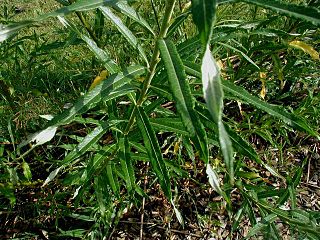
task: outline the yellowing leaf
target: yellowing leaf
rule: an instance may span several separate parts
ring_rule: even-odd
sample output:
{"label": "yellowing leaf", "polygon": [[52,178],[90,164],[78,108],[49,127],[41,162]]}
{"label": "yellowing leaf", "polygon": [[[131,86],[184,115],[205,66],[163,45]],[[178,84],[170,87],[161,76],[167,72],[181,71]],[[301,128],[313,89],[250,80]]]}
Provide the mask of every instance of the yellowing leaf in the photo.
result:
{"label": "yellowing leaf", "polygon": [[138,80],[136,81],[142,82],[140,83],[144,82],[145,78],[146,77],[143,76],[135,78]]}
{"label": "yellowing leaf", "polygon": [[259,73],[260,79],[266,79],[267,74],[265,73],[267,72],[261,72]]}
{"label": "yellowing leaf", "polygon": [[191,6],[191,1],[186,3],[182,6],[182,12],[186,12],[188,9],[189,11],[189,9]]}
{"label": "yellowing leaf", "polygon": [[261,84],[262,82],[261,92],[260,90],[260,95],[262,99],[265,99],[266,93],[266,91],[265,80],[267,76],[266,72],[261,72],[259,73]]}
{"label": "yellowing leaf", "polygon": [[301,41],[296,40],[289,43],[289,45],[293,47],[297,48],[304,51],[304,52],[309,54],[313,59],[318,60],[320,59],[319,57],[319,53],[311,46],[307,44],[306,43]]}
{"label": "yellowing leaf", "polygon": [[96,86],[102,81],[106,79],[108,75],[109,74],[107,70],[102,70],[104,71],[100,71],[102,72],[95,78],[90,87],[89,90],[91,90]]}
{"label": "yellowing leaf", "polygon": [[180,147],[180,141],[176,141],[178,142],[175,142],[174,147],[174,152],[173,150],[174,155],[177,155],[178,152]]}

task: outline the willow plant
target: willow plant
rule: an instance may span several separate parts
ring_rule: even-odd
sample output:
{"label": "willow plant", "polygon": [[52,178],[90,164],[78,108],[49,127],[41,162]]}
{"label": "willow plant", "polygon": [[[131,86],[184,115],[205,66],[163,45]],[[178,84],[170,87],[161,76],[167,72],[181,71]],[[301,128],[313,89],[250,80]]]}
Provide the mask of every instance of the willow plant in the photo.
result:
{"label": "willow plant", "polygon": [[[47,185],[63,172],[74,172],[72,180],[65,179],[78,187],[73,197],[79,200],[90,188],[94,187],[101,217],[106,225],[111,223],[116,206],[116,200],[122,199],[121,186],[125,186],[128,199],[134,199],[136,195],[146,197],[137,178],[138,166],[139,161],[150,162],[152,173],[160,184],[162,191],[172,205],[178,219],[183,225],[183,214],[180,214],[172,193],[172,176],[174,171],[182,171],[182,167],[164,157],[158,137],[159,132],[179,136],[184,139],[180,149],[194,149],[185,156],[204,162],[210,186],[227,202],[230,220],[234,223],[231,230],[235,231],[244,215],[248,216],[253,227],[248,237],[252,236],[262,229],[268,229],[268,234],[276,238],[280,236],[275,224],[278,219],[295,226],[309,237],[316,239],[320,229],[312,217],[311,213],[294,209],[286,211],[279,208],[289,199],[291,188],[296,188],[302,173],[298,171],[289,185],[278,191],[265,188],[254,190],[254,182],[243,181],[243,167],[248,165],[241,157],[235,160],[235,156],[243,156],[264,168],[281,181],[289,183],[277,171],[262,160],[253,147],[234,130],[225,119],[223,112],[225,98],[249,104],[281,120],[291,128],[304,132],[319,139],[318,133],[302,118],[291,113],[284,107],[270,104],[231,81],[225,80],[220,73],[220,67],[212,53],[217,44],[225,45],[232,34],[236,34],[242,26],[230,28],[226,34],[215,29],[215,20],[218,6],[242,2],[254,5],[316,25],[320,25],[320,14],[318,9],[310,6],[289,4],[283,1],[273,0],[245,0],[241,1],[227,0],[194,0],[180,11],[175,0],[166,0],[162,12],[155,12],[156,17],[161,16],[161,21],[153,27],[141,15],[129,1],[103,0],[57,0],[64,7],[40,17],[9,25],[2,25],[0,29],[0,41],[12,41],[20,29],[36,25],[50,18],[56,18],[69,31],[81,38],[105,69],[104,76],[97,79],[91,89],[77,100],[72,107],[53,117],[48,123],[45,129],[35,134],[18,146],[20,150],[29,143],[33,148],[52,140],[59,128],[72,122],[89,123],[95,126],[65,157],[57,162],[55,169],[42,184]],[[119,66],[103,42],[103,28],[107,22],[113,24],[136,53],[130,62],[134,64],[124,68]],[[140,24],[145,34],[154,38],[149,55],[144,49],[145,45],[126,24],[124,17]],[[186,40],[178,42],[174,40],[174,33],[181,29],[191,14],[198,31],[197,36],[187,36]],[[225,171],[219,175],[212,163],[213,155],[212,146],[219,147]],[[243,204],[239,210],[235,211],[230,194],[236,188],[243,198]],[[239,49],[235,49],[258,73],[260,68],[249,56]],[[84,13],[95,14],[96,21],[91,26]],[[175,110],[166,109],[162,105],[167,102],[174,102]],[[112,140],[110,144],[103,144],[103,137],[107,134]],[[68,17],[75,12],[80,20],[80,24]],[[85,117],[84,113],[92,112],[94,117]],[[265,198],[279,199],[271,204]],[[276,37],[281,38],[282,33],[274,31]],[[263,221],[257,222],[257,215],[262,217]],[[253,207],[259,210],[254,212]]]}

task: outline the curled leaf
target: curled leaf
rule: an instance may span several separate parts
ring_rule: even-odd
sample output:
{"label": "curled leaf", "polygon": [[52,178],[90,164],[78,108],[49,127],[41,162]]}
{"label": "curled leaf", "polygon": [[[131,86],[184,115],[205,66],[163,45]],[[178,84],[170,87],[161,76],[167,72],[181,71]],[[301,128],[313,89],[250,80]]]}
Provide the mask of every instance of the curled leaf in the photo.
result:
{"label": "curled leaf", "polygon": [[212,168],[210,164],[207,164],[206,172],[209,179],[209,182],[211,186],[215,191],[221,195],[222,195],[222,190],[221,190],[218,176],[215,170]]}
{"label": "curled leaf", "polygon": [[307,44],[306,43],[301,41],[295,40],[296,41],[292,41],[288,44],[291,46],[298,49],[302,50],[306,53],[310,55],[314,60],[319,60],[320,58],[319,59],[319,54],[311,45]]}

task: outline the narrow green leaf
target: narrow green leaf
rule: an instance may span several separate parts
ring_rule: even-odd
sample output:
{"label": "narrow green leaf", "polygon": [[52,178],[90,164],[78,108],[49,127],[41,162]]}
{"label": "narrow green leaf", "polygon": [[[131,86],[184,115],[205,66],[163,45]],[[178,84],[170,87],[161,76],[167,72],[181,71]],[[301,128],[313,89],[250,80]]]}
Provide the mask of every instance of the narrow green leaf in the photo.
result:
{"label": "narrow green leaf", "polygon": [[14,35],[20,30],[25,27],[29,26],[35,22],[33,21],[29,20],[31,21],[24,21],[17,24],[18,23],[6,25],[0,24],[0,43],[4,41]]}
{"label": "narrow green leaf", "polygon": [[113,120],[112,121],[106,122],[101,122],[101,125],[97,127],[91,132],[78,144],[76,148],[75,148],[64,158],[63,163],[64,164],[65,164],[69,163],[75,159],[80,157],[83,154],[90,149],[91,146],[97,143],[100,139],[106,132],[111,127],[119,123],[119,121]]}
{"label": "narrow green leaf", "polygon": [[103,168],[105,163],[109,161],[108,159],[108,155],[109,157],[111,151],[115,149],[115,144],[111,144],[102,148],[99,152],[97,152],[87,165],[87,166],[81,177],[81,184],[84,184],[92,180],[92,178],[96,172],[100,172],[102,168]]}
{"label": "narrow green leaf", "polygon": [[41,145],[51,140],[52,140],[56,133],[57,129],[57,127],[55,126],[51,126],[45,129],[46,130],[39,131],[29,136],[28,137],[26,140],[21,142],[18,146],[18,148],[25,146],[30,143],[34,146],[33,147]]}
{"label": "narrow green leaf", "polygon": [[203,46],[206,46],[209,41],[210,41],[212,33],[212,28],[215,17],[217,2],[216,0],[192,0],[192,11],[193,19],[198,28],[200,34],[200,38],[202,42]]}
{"label": "narrow green leaf", "polygon": [[110,5],[114,4],[115,1],[113,0],[77,0],[77,1],[70,5],[57,10],[53,13],[53,16],[55,16],[55,14],[60,13],[65,15],[71,13],[75,11],[86,11],[97,8],[97,7],[107,5],[111,6]]}
{"label": "narrow green leaf", "polygon": [[[285,116],[278,117],[283,113],[288,117],[292,119],[301,119],[297,122],[306,122],[302,118],[298,118],[292,114],[290,114],[282,107],[269,104],[260,100],[260,99],[253,96],[243,88],[224,80],[221,83],[225,91],[225,92],[229,94],[227,97],[230,97],[230,95],[244,95],[240,98],[246,102],[247,98],[251,98],[250,103],[254,105],[258,103],[257,107],[271,114],[281,119]],[[271,174],[275,176],[283,179],[283,176],[279,174],[276,170],[262,161],[256,152],[251,145],[247,142],[227,125],[225,127],[232,142],[237,151],[264,166]],[[200,68],[197,64],[186,61],[184,62],[185,66],[186,72],[194,77],[201,78]],[[208,117],[208,114],[199,111],[200,117],[210,124],[204,125],[209,128],[213,128],[211,121]],[[267,111],[267,109],[271,110],[274,109],[271,113]],[[315,133],[306,123],[307,129],[311,129]],[[261,107],[261,103],[263,107]],[[276,113],[275,115],[274,110]]]}
{"label": "narrow green leaf", "polygon": [[65,168],[69,163],[82,155],[98,142],[98,141],[111,126],[115,125],[120,122],[119,121],[113,120],[114,121],[106,122],[102,122],[100,126],[97,127],[90,133],[85,137],[83,139],[63,160],[61,166],[50,173],[49,175],[42,186],[46,185],[56,177],[60,170]]}
{"label": "narrow green leaf", "polygon": [[247,207],[247,201],[243,202],[245,203],[242,203],[240,208],[236,213],[234,217],[234,218],[231,230],[232,232],[236,231],[243,217],[245,212],[245,208]]}
{"label": "narrow green leaf", "polygon": [[231,2],[229,3],[234,2],[238,1],[236,0],[217,0],[217,4],[220,5],[221,4],[228,3]]}
{"label": "narrow green leaf", "polygon": [[200,153],[201,158],[208,164],[208,155],[209,157],[208,148],[207,137],[203,127],[195,110],[194,109],[194,100],[190,88],[189,84],[187,81],[185,71],[182,62],[172,41],[166,40],[159,40],[159,47],[161,54],[161,56],[164,62],[168,77],[172,94],[176,103],[177,109],[181,117],[183,123],[188,131],[196,146]]}
{"label": "narrow green leaf", "polygon": [[119,11],[130,18],[137,22],[141,25],[147,29],[155,36],[155,34],[153,30],[145,19],[138,13],[137,13],[135,9],[128,5],[129,4],[125,1],[117,1],[113,6],[113,8]]}
{"label": "narrow green leaf", "polygon": [[260,232],[265,228],[271,223],[275,221],[277,219],[277,215],[275,214],[271,214],[267,216],[262,220],[263,221],[257,223],[256,225],[252,227],[246,237],[246,239],[247,239],[255,235]]}
{"label": "narrow green leaf", "polygon": [[114,161],[111,160],[107,163],[106,170],[102,172],[104,173],[102,174],[106,175],[107,182],[108,182],[114,194],[118,197],[120,196],[120,188],[119,183],[117,177],[115,166],[115,165]]}
{"label": "narrow green leaf", "polygon": [[179,222],[182,226],[184,229],[184,221],[182,216],[180,212],[176,206],[175,205],[172,199],[171,202],[171,203],[174,209],[175,214]]}
{"label": "narrow green leaf", "polygon": [[77,229],[65,231],[61,229],[58,228],[60,232],[61,233],[57,234],[57,237],[68,237],[79,238],[83,238],[85,236],[86,232],[86,230],[84,229]]}
{"label": "narrow green leaf", "polygon": [[131,158],[130,155],[130,151],[129,144],[127,136],[125,136],[119,139],[120,157],[120,161],[122,170],[125,180],[128,191],[130,194],[135,188],[135,178],[134,171]]}
{"label": "narrow green leaf", "polygon": [[[115,96],[117,97],[121,95],[121,91],[119,94],[119,88],[131,81],[134,77],[144,73],[146,68],[142,66],[132,66],[124,70],[124,72],[111,75],[109,78],[103,81],[93,89],[87,93],[83,96],[79,97],[74,106],[66,110],[60,114],[54,117],[48,124],[48,126],[57,126],[69,123],[78,115],[81,114],[94,107],[102,100],[106,101],[112,99],[109,97]],[[123,91],[123,95],[127,93],[126,91]],[[113,95],[116,91],[117,94]]]}
{"label": "narrow green leaf", "polygon": [[229,136],[232,141],[233,145],[237,151],[245,156],[249,157],[249,159],[253,160],[257,163],[260,164],[264,164],[255,150],[247,141],[236,132],[227,125],[225,125],[225,128]]}
{"label": "narrow green leaf", "polygon": [[7,184],[3,185],[5,184],[0,184],[0,194],[2,195],[10,201],[11,206],[14,206],[16,202],[15,191],[14,187]]}
{"label": "narrow green leaf", "polygon": [[237,100],[241,99],[246,103],[252,104],[254,106],[282,120],[287,124],[299,130],[307,133],[320,139],[320,137],[317,132],[312,129],[307,123],[304,119],[290,113],[283,107],[267,103],[252,95],[247,91],[244,88],[240,87],[229,81],[222,81],[222,83],[224,90],[233,96],[237,98]]}
{"label": "narrow green leaf", "polygon": [[96,42],[91,39],[91,38],[84,34],[79,30],[77,28],[71,21],[69,21],[63,17],[59,16],[58,17],[58,18],[63,25],[67,28],[68,28],[74,32],[86,43],[90,50],[94,53],[98,60],[102,62],[107,70],[112,74],[118,72],[119,68],[116,64],[104,50],[98,47]]}
{"label": "narrow green leaf", "polygon": [[150,122],[152,126],[156,129],[167,132],[173,132],[175,133],[184,135],[188,135],[188,133],[182,123],[180,118],[153,118],[155,119],[150,119]]}
{"label": "narrow green leaf", "polygon": [[259,71],[260,69],[260,67],[246,54],[242,51],[237,48],[234,47],[228,44],[220,42],[217,43],[219,44],[226,47],[227,48],[232,49],[234,51],[239,53],[249,62]]}
{"label": "narrow green leaf", "polygon": [[106,7],[100,7],[99,9],[101,10],[104,16],[114,23],[117,28],[130,44],[132,47],[138,50],[141,56],[147,65],[148,67],[149,63],[149,62],[144,50],[140,44],[137,39],[134,35],[130,30],[131,29],[127,28],[120,18],[113,13],[110,8]]}
{"label": "narrow green leaf", "polygon": [[51,172],[47,178],[46,179],[42,186],[43,187],[46,185],[56,177],[56,176],[63,167],[64,166],[61,166]]}
{"label": "narrow green leaf", "polygon": [[85,11],[97,8],[97,7],[105,5],[112,5],[114,2],[114,0],[79,0],[74,3],[68,6],[63,7],[53,12],[42,15],[31,20],[27,20],[19,23],[10,24],[8,25],[4,25],[0,24],[0,42],[1,42],[7,39],[11,36],[15,34],[20,30],[23,28],[31,26],[37,23],[49,19],[47,18],[62,16],[69,14],[76,11]]}
{"label": "narrow green leaf", "polygon": [[80,32],[74,24],[63,17],[58,16],[58,18],[63,25],[67,28],[71,29],[73,32],[77,33],[80,38],[87,44],[89,48],[94,54],[97,58],[97,59],[103,63],[105,67],[111,74],[115,73],[119,71],[119,67],[117,65],[104,50],[98,47],[96,42],[86,35]]}
{"label": "narrow green leaf", "polygon": [[185,12],[175,18],[173,22],[170,26],[168,30],[167,37],[170,37],[175,31],[185,20],[186,19],[187,19],[191,12],[190,11],[186,11],[188,12]]}
{"label": "narrow green leaf", "polygon": [[313,7],[302,5],[297,5],[292,3],[288,3],[284,1],[272,0],[264,1],[266,0],[243,0],[241,1],[246,2],[252,4],[278,12],[278,13],[297,18],[307,21],[311,22],[316,25],[320,26],[320,13],[319,9]]}
{"label": "narrow green leaf", "polygon": [[32,178],[32,174],[28,163],[24,161],[23,162],[22,164],[23,174],[28,181],[30,181]]}
{"label": "narrow green leaf", "polygon": [[144,143],[151,162],[151,165],[155,172],[159,180],[162,189],[169,200],[173,199],[172,198],[170,181],[168,171],[163,160],[160,147],[154,131],[151,125],[148,117],[145,113],[144,109],[141,107],[137,107],[137,115],[138,113],[137,123],[143,137]]}
{"label": "narrow green leaf", "polygon": [[223,108],[223,92],[221,84],[219,67],[218,66],[212,55],[208,44],[203,58],[201,67],[203,90],[204,98],[205,98],[208,109],[212,116],[214,121],[218,124],[221,121]]}
{"label": "narrow green leaf", "polygon": [[[289,113],[284,107],[267,103],[256,97],[250,94],[247,90],[242,87],[238,86],[233,83],[229,81],[224,80],[220,82],[222,83],[223,89],[226,94],[226,98],[239,100],[240,99],[246,103],[251,104],[256,107],[283,121],[287,124],[299,130],[307,133],[320,139],[320,137],[318,133],[310,127],[306,120],[294,114]],[[188,62],[184,62],[186,68],[187,73],[193,76],[200,78],[200,70],[199,65]]]}
{"label": "narrow green leaf", "polygon": [[303,221],[300,217],[302,216],[300,210],[286,211],[278,208],[274,208],[273,206],[268,205],[261,202],[256,202],[259,206],[268,211],[269,213],[277,215],[281,220],[290,225],[294,226],[300,231],[302,231],[317,235],[320,231],[320,227],[317,225],[313,224],[310,220],[311,220],[310,215],[306,219],[305,216]]}

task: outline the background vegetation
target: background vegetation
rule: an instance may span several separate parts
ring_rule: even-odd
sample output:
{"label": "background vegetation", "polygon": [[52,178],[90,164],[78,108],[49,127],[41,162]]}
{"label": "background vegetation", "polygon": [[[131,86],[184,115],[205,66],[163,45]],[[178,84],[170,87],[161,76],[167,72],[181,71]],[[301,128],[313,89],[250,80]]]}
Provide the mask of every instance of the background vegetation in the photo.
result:
{"label": "background vegetation", "polygon": [[162,1],[36,0],[10,1],[4,0],[0,6],[0,228],[0,238],[31,239],[210,239],[258,239],[319,239],[320,226],[319,149],[319,34],[320,14],[318,1],[265,1],[257,0],[235,1]]}

